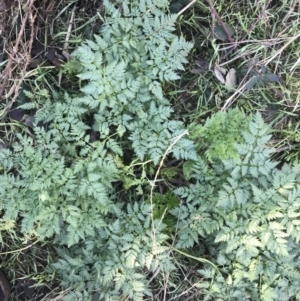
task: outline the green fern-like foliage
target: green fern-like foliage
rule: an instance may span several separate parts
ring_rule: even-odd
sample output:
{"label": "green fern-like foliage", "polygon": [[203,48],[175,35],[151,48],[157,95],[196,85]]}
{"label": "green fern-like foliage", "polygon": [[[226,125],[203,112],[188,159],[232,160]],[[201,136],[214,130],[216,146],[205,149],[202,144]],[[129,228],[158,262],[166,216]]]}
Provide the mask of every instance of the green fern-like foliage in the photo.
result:
{"label": "green fern-like foliage", "polygon": [[154,218],[158,220],[162,220],[165,225],[167,226],[166,231],[168,231],[168,233],[173,233],[175,230],[177,219],[172,216],[169,212],[172,209],[178,206],[179,202],[178,197],[171,191],[169,191],[165,194],[160,194],[156,193],[153,197],[153,203],[155,204],[153,210],[153,214]]}
{"label": "green fern-like foliage", "polygon": [[242,132],[247,129],[250,118],[245,113],[238,109],[232,109],[227,112],[221,111],[214,114],[206,120],[204,125],[193,123],[189,126],[190,136],[196,143],[198,151],[199,152],[204,150],[208,160],[212,161],[217,158],[222,159],[237,158],[238,154],[235,148],[235,144],[243,142],[244,140]]}
{"label": "green fern-like foliage", "polygon": [[[186,57],[193,45],[173,34],[176,15],[166,14],[168,1],[116,1],[115,4],[122,4],[122,12],[108,1],[103,1],[109,15],[99,34],[94,35],[94,41],[88,40],[73,53],[78,63],[76,67],[82,86],[83,97],[78,98],[78,102],[87,106],[95,112],[94,130],[99,131],[103,139],[115,133],[121,137],[128,134],[133,149],[140,160],[150,157],[157,164],[160,156],[172,142],[173,139],[182,133],[183,125],[180,121],[170,120],[172,109],[168,100],[164,97],[161,82],[179,79],[177,71],[184,70],[183,64],[187,62]],[[191,150],[191,145],[188,140],[183,139],[174,147],[173,152],[176,157],[195,158],[195,154]]]}
{"label": "green fern-like foliage", "polygon": [[[37,111],[35,126],[29,134],[18,134],[14,144],[0,152],[0,208],[2,221],[16,221],[20,231],[43,240],[53,240],[59,259],[48,267],[60,275],[62,286],[74,289],[63,298],[69,300],[128,300],[132,301],[157,300],[162,296],[156,290],[163,283],[164,299],[180,300],[189,289],[182,284],[181,275],[188,275],[182,263],[191,264],[192,277],[187,283],[200,290],[202,300],[287,300],[299,297],[300,188],[300,167],[287,165],[280,170],[272,159],[272,149],[268,148],[269,130],[260,115],[249,117],[237,110],[215,114],[203,125],[191,125],[191,139],[182,136],[185,132],[183,123],[172,118],[172,107],[162,90],[162,83],[179,78],[192,44],[174,35],[176,16],[168,13],[169,0],[104,1],[105,12],[103,28],[91,39],[84,42],[73,54],[74,60],[66,66],[68,72],[74,72],[78,78],[78,91],[60,91],[41,101]],[[185,161],[183,171],[189,181],[187,185],[176,190],[158,193],[156,189],[160,176],[167,179],[181,174],[179,168],[172,172],[171,168],[164,169],[162,159],[174,158]],[[195,261],[202,263],[195,270]]]}
{"label": "green fern-like foliage", "polygon": [[235,146],[238,157],[222,161],[222,165],[218,163],[212,167],[202,160],[194,164],[191,179],[196,180],[195,184],[185,188],[179,188],[176,193],[183,201],[183,205],[179,208],[171,210],[174,216],[181,215],[179,228],[181,229],[177,243],[177,247],[186,249],[192,248],[198,244],[204,244],[210,253],[209,258],[220,267],[218,271],[208,265],[198,271],[206,280],[200,285],[203,289],[204,300],[260,300],[289,300],[293,297],[300,298],[298,287],[300,279],[299,266],[299,243],[300,235],[299,220],[300,170],[299,166],[285,166],[281,169],[276,168],[277,162],[271,160],[272,150],[265,145],[270,138],[269,129],[259,114],[248,125],[248,130],[243,132],[244,142]]}
{"label": "green fern-like foliage", "polygon": [[155,272],[162,267],[162,272],[170,272],[176,268],[168,255],[168,247],[164,246],[164,243],[168,237],[162,233],[165,226],[156,220],[154,226],[156,230],[155,239],[153,235],[150,213],[151,208],[149,204],[141,205],[135,204],[128,204],[124,210],[115,208],[115,217],[111,219],[107,227],[102,227],[97,232],[97,237],[91,236],[75,246],[68,249],[64,248],[59,248],[58,253],[61,257],[57,263],[51,266],[62,274],[63,280],[62,285],[75,287],[80,291],[85,288],[89,292],[99,290],[100,296],[107,300],[119,300],[122,296],[126,296],[131,300],[143,300],[144,296],[151,297],[152,293],[148,285],[147,274]]}

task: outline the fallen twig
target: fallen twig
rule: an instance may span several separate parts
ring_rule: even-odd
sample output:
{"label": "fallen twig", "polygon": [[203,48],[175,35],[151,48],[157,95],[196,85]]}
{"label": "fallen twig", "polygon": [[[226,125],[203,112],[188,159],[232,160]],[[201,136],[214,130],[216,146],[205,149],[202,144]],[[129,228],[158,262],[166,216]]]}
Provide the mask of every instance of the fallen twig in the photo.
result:
{"label": "fallen twig", "polygon": [[223,21],[214,7],[210,0],[207,0],[207,2],[209,5],[212,12],[217,19],[222,28],[226,34],[229,41],[233,43],[235,43],[235,42],[228,30],[225,23]]}
{"label": "fallen twig", "polygon": [[192,1],[181,10],[177,15],[179,16],[180,15],[192,5],[197,1],[195,0]]}

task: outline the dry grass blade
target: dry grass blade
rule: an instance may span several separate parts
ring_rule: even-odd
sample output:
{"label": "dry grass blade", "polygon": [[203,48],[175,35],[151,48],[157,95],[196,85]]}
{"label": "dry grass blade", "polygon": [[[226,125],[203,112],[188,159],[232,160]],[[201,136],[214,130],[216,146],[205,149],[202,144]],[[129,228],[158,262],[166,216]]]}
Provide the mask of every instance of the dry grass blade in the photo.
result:
{"label": "dry grass blade", "polygon": [[[36,0],[29,0],[26,4],[27,10],[24,16],[21,27],[16,40],[14,47],[7,64],[3,72],[2,85],[1,83],[0,90],[0,99],[4,98],[3,97],[3,93],[11,73],[11,69],[16,55],[18,51],[20,43],[21,43],[22,37],[24,35],[25,27],[27,23],[28,19],[30,19],[30,26],[32,31],[30,41],[28,47],[30,51],[32,44],[34,35],[33,30],[33,25],[34,19],[32,11],[33,11],[33,5],[35,1]],[[27,58],[25,65],[23,68],[24,73],[29,62],[29,58]],[[21,83],[17,85],[15,95],[15,99],[17,96],[17,94],[20,87]]]}

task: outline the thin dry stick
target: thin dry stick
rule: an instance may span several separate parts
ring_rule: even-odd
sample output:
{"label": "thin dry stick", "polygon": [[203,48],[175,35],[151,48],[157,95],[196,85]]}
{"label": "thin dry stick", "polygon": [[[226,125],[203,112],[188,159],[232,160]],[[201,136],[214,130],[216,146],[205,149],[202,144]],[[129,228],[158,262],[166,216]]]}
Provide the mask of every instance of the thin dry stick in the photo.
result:
{"label": "thin dry stick", "polygon": [[217,266],[212,262],[204,258],[198,257],[196,257],[187,253],[184,252],[178,249],[173,247],[172,250],[189,258],[193,259],[202,263],[206,263],[209,264],[215,268],[215,270],[219,272],[219,270]]}
{"label": "thin dry stick", "polygon": [[290,67],[290,72],[291,72],[296,68],[300,61],[300,56],[291,68]]}
{"label": "thin dry stick", "polygon": [[69,39],[71,34],[72,26],[75,13],[76,6],[74,6],[74,8],[72,10],[71,17],[70,19],[67,33],[64,45],[64,50],[66,50],[68,46]]}
{"label": "thin dry stick", "polygon": [[285,146],[287,147],[276,148],[272,151],[276,153],[281,152],[287,150],[291,150],[297,148],[299,148],[299,144],[293,144],[295,145]]}
{"label": "thin dry stick", "polygon": [[0,255],[4,255],[14,253],[20,252],[25,250],[31,247],[40,241],[38,240],[34,242],[28,246],[26,246],[26,247],[11,251],[5,252],[0,253]]}
{"label": "thin dry stick", "polygon": [[[245,51],[241,53],[239,53],[230,59],[224,62],[219,64],[218,66],[222,67],[230,64],[238,59],[243,58],[249,54],[251,53],[249,52]],[[238,44],[246,43],[250,43],[254,44],[256,43],[261,45],[259,46],[263,45],[264,41],[266,43],[267,40],[255,41],[257,40],[245,40],[243,41],[239,41]],[[274,40],[274,42],[272,43],[267,44],[267,46],[274,46],[280,43],[283,43],[284,41],[289,39],[287,36],[286,38],[278,39],[270,39],[270,41]],[[221,60],[226,57],[224,55],[221,59]],[[224,48],[223,49],[219,49],[219,50],[223,50]],[[278,41],[275,41],[276,40]]]}
{"label": "thin dry stick", "polygon": [[166,301],[167,295],[167,284],[169,277],[169,272],[168,274],[167,272],[166,277],[164,277],[165,282],[164,280],[163,296],[163,301]]}
{"label": "thin dry stick", "polygon": [[256,26],[257,24],[261,19],[264,14],[265,14],[266,10],[271,2],[273,0],[269,0],[267,4],[265,5],[260,14],[256,20],[247,32],[238,43],[235,43],[234,47],[231,49],[226,53],[222,56],[221,61],[226,58],[229,54],[235,50],[238,46],[252,31]]}
{"label": "thin dry stick", "polygon": [[295,36],[290,38],[288,42],[284,45],[277,51],[276,51],[274,55],[266,61],[264,65],[266,66],[272,61],[280,54],[293,42],[300,37],[300,33]]}
{"label": "thin dry stick", "polygon": [[25,29],[26,24],[28,19],[31,14],[32,7],[35,0],[30,0],[26,3],[30,3],[27,5],[27,4],[25,5],[29,8],[28,9],[24,16],[23,20],[18,36],[16,40],[15,47],[14,45],[13,50],[8,62],[3,72],[4,75],[2,84],[0,87],[0,99],[1,99],[9,77],[12,64],[15,57],[17,53],[19,45]]}
{"label": "thin dry stick", "polygon": [[207,0],[207,2],[209,5],[212,12],[215,16],[220,24],[222,28],[226,34],[229,41],[233,43],[235,43],[234,39],[231,36],[231,35],[228,30],[226,25],[223,21],[214,7],[210,0]]}
{"label": "thin dry stick", "polygon": [[[279,55],[293,42],[300,37],[300,32],[299,34],[289,39],[289,41],[284,45],[277,51],[276,51],[274,55],[269,58],[264,64],[266,66],[271,62]],[[227,108],[232,100],[233,100],[235,96],[244,92],[247,85],[251,79],[248,81],[237,90],[236,90],[234,94],[227,99],[224,105],[221,110],[223,110],[227,109]]]}
{"label": "thin dry stick", "polygon": [[[68,42],[71,34],[72,26],[73,21],[75,13],[76,6],[75,5],[72,11],[70,20],[67,33],[65,41],[63,48],[65,50],[66,50],[68,46]],[[58,81],[58,86],[60,86],[61,85],[62,71],[61,69],[60,71]]]}
{"label": "thin dry stick", "polygon": [[247,32],[242,38],[241,40],[243,41],[252,31],[256,26],[258,22],[262,19],[262,17],[265,13],[269,5],[272,1],[273,0],[269,0],[266,4],[262,10],[260,14],[256,20]]}
{"label": "thin dry stick", "polygon": [[153,236],[153,246],[155,242],[155,235],[156,229],[154,228],[153,209],[153,196],[155,184],[157,180],[159,174],[164,162],[167,155],[171,150],[173,147],[183,136],[188,135],[188,131],[184,131],[181,135],[179,135],[167,149],[165,153],[163,155],[158,168],[155,175],[153,182],[151,186],[150,195],[151,213],[152,230]]}
{"label": "thin dry stick", "polygon": [[[27,53],[27,57],[23,68],[23,72],[25,72],[27,68],[30,61],[30,54],[34,38],[34,20],[36,16],[33,16],[32,11],[30,11],[29,14],[30,26],[31,30],[30,39],[28,44]],[[22,74],[22,76],[15,88],[14,91],[14,96],[12,99],[10,103],[5,109],[6,113],[9,110],[17,98],[19,94],[19,91],[26,74]],[[32,0],[34,1],[36,0]]]}
{"label": "thin dry stick", "polygon": [[247,81],[247,82],[234,92],[234,94],[233,94],[226,100],[224,105],[221,109],[222,111],[226,110],[229,105],[233,99],[234,99],[236,95],[241,94],[245,91],[247,84],[251,81],[252,77],[251,79]]}
{"label": "thin dry stick", "polygon": [[286,21],[295,10],[296,5],[299,1],[300,0],[295,0],[293,4],[290,6],[290,10],[289,11],[282,20],[282,23],[285,23]]}
{"label": "thin dry stick", "polygon": [[62,300],[62,299],[68,292],[72,290],[72,288],[69,288],[67,289],[61,293],[59,293],[61,294],[52,300],[54,301],[58,301]]}
{"label": "thin dry stick", "polygon": [[192,1],[181,10],[177,15],[179,16],[180,15],[185,11],[192,5],[197,1],[195,0]]}
{"label": "thin dry stick", "polygon": [[192,299],[198,295],[201,294],[201,290],[199,290],[195,292],[190,296],[188,297],[183,301],[188,301]]}
{"label": "thin dry stick", "polygon": [[159,273],[161,269],[161,266],[159,266],[157,270],[155,272],[151,278],[148,282],[148,285],[154,280]]}

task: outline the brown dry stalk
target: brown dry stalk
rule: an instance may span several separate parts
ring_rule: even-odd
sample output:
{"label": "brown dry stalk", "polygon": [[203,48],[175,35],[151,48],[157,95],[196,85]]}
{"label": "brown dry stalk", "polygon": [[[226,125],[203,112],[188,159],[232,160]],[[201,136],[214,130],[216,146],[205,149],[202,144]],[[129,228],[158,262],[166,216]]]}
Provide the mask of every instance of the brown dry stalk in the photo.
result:
{"label": "brown dry stalk", "polygon": [[[36,0],[28,0],[27,5],[26,3],[27,10],[24,16],[21,27],[11,54],[7,64],[3,72],[4,76],[3,77],[2,83],[0,87],[0,99],[4,98],[3,97],[3,93],[5,88],[11,72],[12,64],[17,53],[22,36],[23,36],[26,24],[29,17],[30,16],[31,16],[33,20],[32,10],[33,4]],[[30,49],[32,44],[33,38],[33,32],[31,32],[31,38],[29,43],[29,47]],[[32,20],[31,21],[31,25],[33,25]],[[20,88],[21,84],[19,84]],[[16,97],[17,96],[13,97],[16,98]]]}
{"label": "brown dry stalk", "polygon": [[[16,86],[14,90],[14,96],[11,101],[9,105],[6,107],[6,111],[8,111],[11,107],[17,98],[19,94],[20,93],[18,93],[24,79],[25,75],[26,74],[24,74],[27,68],[30,61],[30,54],[34,38],[35,37],[34,22],[36,15],[34,17],[31,10],[29,14],[30,28],[31,30],[30,35],[30,39],[28,43],[26,56],[25,63],[23,67],[23,73],[21,78]],[[36,0],[32,0],[34,1]]]}
{"label": "brown dry stalk", "polygon": [[272,0],[269,0],[265,5],[260,14],[256,20],[248,30],[244,36],[243,36],[239,42],[235,42],[235,44],[232,49],[231,49],[226,53],[222,56],[221,61],[227,57],[230,53],[237,49],[238,45],[242,42],[249,36],[252,31],[256,26],[257,24],[262,18],[266,11]]}
{"label": "brown dry stalk", "polygon": [[234,39],[232,38],[230,33],[229,32],[226,26],[226,25],[221,18],[213,5],[210,0],[207,0],[207,4],[208,3],[213,14],[214,14],[222,28],[226,34],[229,41],[233,43],[235,43]]}

